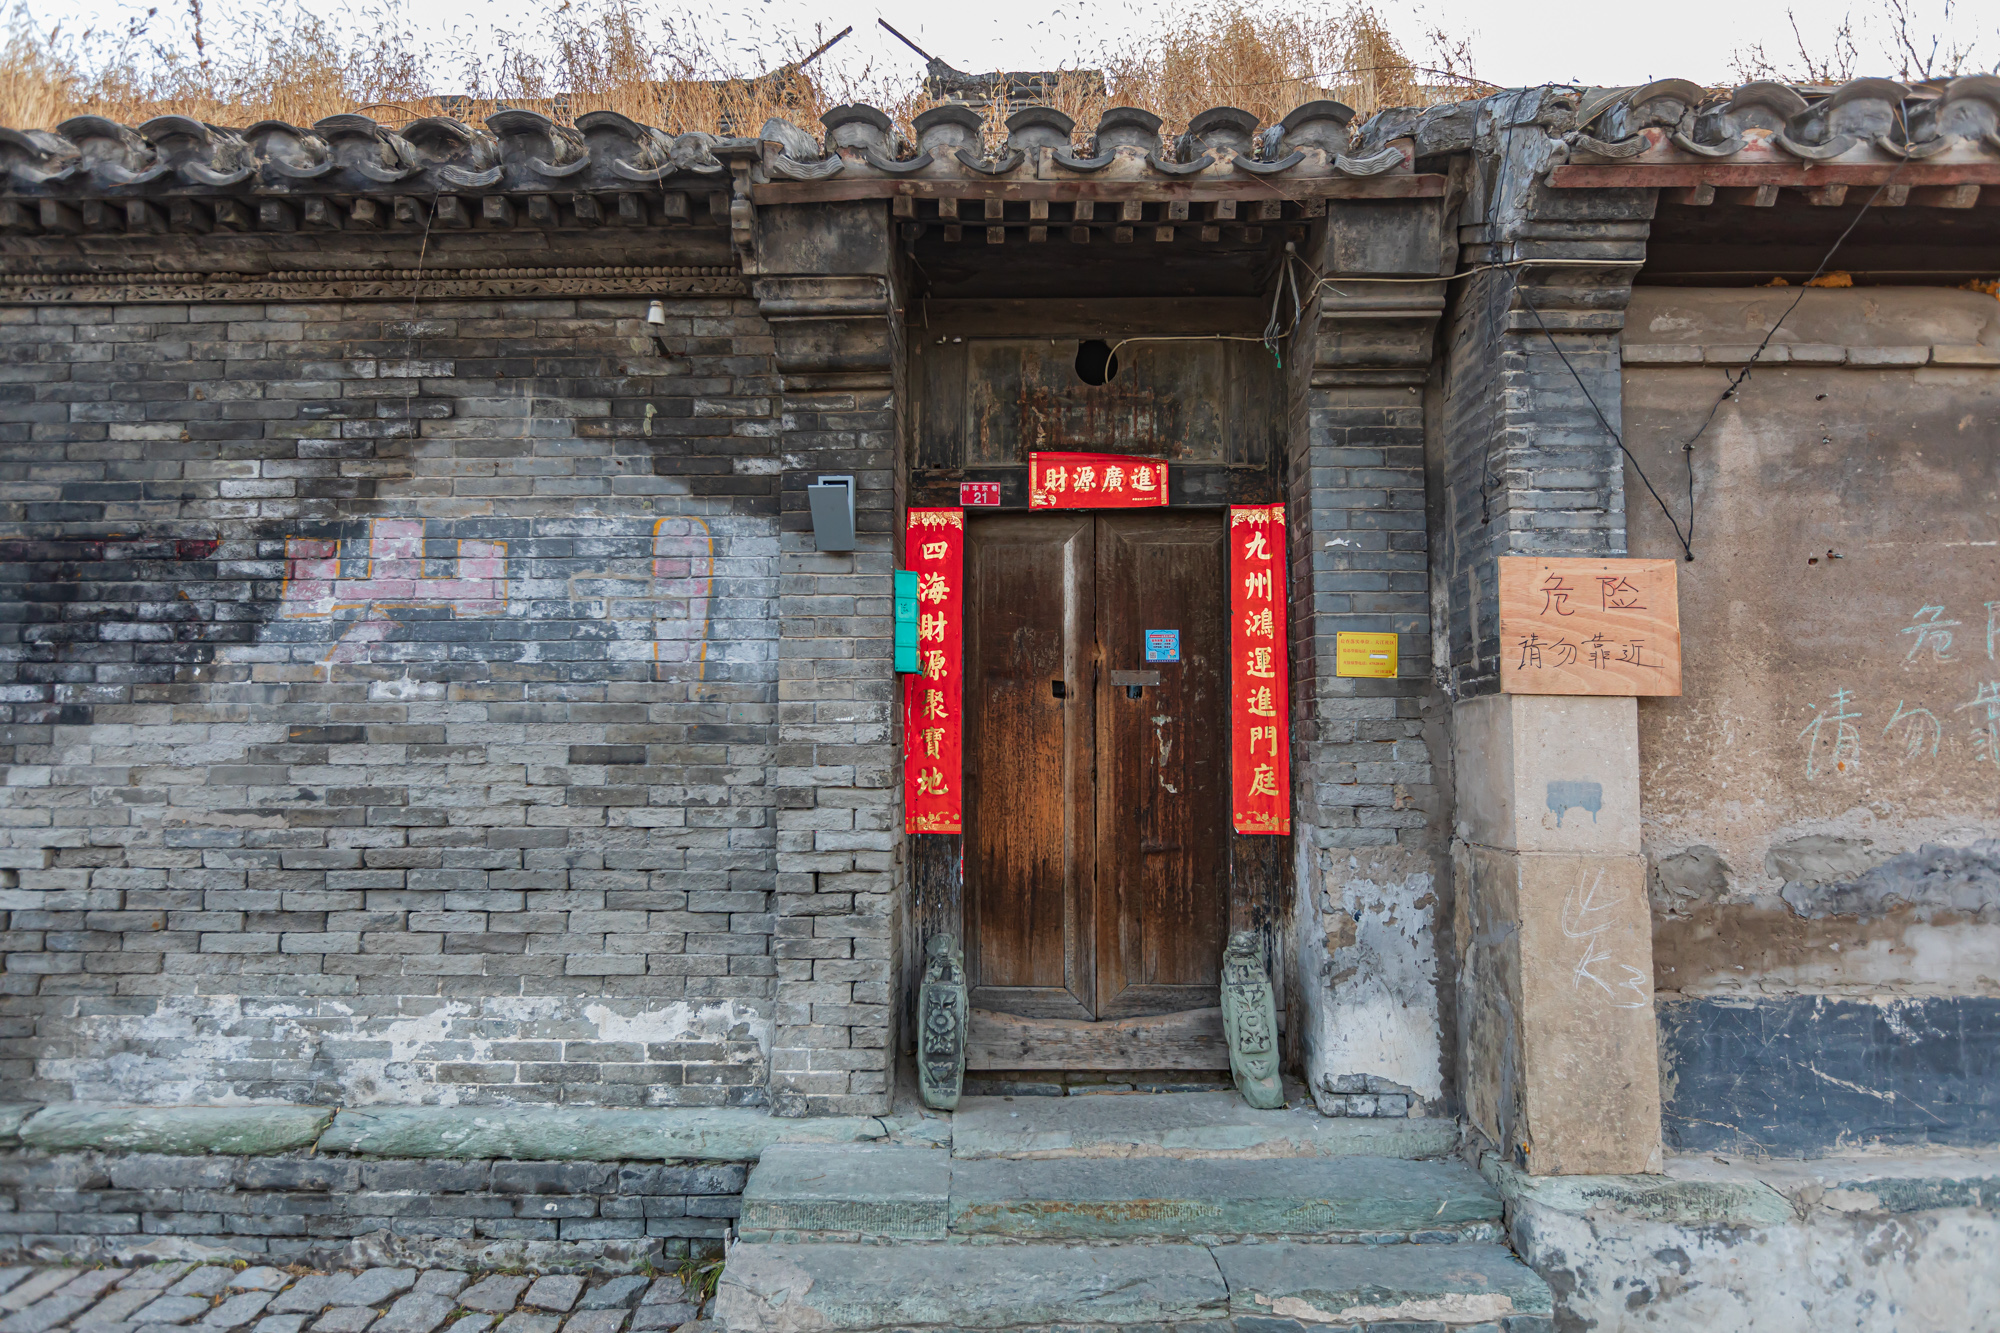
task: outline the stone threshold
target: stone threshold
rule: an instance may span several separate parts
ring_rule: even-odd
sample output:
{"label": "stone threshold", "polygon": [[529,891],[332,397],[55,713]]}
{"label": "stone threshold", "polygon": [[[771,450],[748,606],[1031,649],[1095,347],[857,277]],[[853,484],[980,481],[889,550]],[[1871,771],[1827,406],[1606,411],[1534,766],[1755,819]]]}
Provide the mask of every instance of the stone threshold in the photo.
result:
{"label": "stone threshold", "polygon": [[374,1158],[564,1161],[754,1161],[774,1143],[949,1142],[947,1122],[915,1115],[785,1119],[754,1108],[595,1109],[591,1108],[394,1106],[332,1107],[273,1105],[154,1107],[72,1104],[0,1104],[0,1149],[201,1155],[258,1156],[307,1150]]}
{"label": "stone threshold", "polygon": [[1810,1159],[1743,1159],[1710,1154],[1669,1155],[1662,1175],[1530,1176],[1491,1153],[1482,1158],[1481,1171],[1511,1208],[1524,1205],[1601,1221],[1646,1222],[1685,1226],[1733,1226],[1764,1229],[1801,1224],[1815,1209],[1838,1213],[1906,1214],[1953,1208],[2000,1209],[2000,1148],[1982,1149],[1917,1149],[1849,1154]]}

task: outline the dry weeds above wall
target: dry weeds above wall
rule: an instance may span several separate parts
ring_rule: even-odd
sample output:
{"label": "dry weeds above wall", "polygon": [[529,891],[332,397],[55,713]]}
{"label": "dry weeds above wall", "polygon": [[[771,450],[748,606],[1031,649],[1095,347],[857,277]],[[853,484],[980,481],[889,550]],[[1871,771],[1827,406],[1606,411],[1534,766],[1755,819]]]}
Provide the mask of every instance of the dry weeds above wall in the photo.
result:
{"label": "dry weeds above wall", "polygon": [[[119,33],[38,30],[18,22],[0,59],[0,125],[46,129],[73,115],[97,114],[131,125],[167,113],[235,127],[270,118],[301,125],[355,110],[392,125],[440,113],[475,122],[505,105],[536,109],[565,122],[590,110],[609,109],[669,130],[751,133],[774,114],[811,128],[828,107],[856,100],[879,106],[904,123],[932,104],[917,63],[889,72],[847,67],[832,59],[756,71],[734,69],[688,12],[613,0],[588,9],[561,2],[517,29],[545,35],[536,45],[497,33],[481,55],[427,47],[395,11],[365,13],[352,29],[270,7],[221,15],[188,0],[190,41],[167,44],[141,25]],[[1434,31],[1427,65],[1408,57],[1373,9],[1361,4],[1338,15],[1256,10],[1229,0],[1192,12],[1138,46],[1112,53],[1084,53],[1044,101],[1072,115],[1085,135],[1108,104],[1152,109],[1176,133],[1197,110],[1236,105],[1271,123],[1302,102],[1333,96],[1364,116],[1385,105],[1425,105],[1479,95],[1490,88],[1472,76],[1466,46]],[[786,41],[789,61],[798,62],[828,34],[798,34]],[[997,140],[1007,107],[989,109]]]}

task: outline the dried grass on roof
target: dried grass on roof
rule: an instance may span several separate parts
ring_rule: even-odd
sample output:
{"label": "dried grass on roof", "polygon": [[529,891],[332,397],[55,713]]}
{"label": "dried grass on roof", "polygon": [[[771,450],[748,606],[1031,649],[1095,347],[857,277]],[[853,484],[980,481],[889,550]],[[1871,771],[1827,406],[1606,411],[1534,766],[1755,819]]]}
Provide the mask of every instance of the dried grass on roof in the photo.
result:
{"label": "dried grass on roof", "polygon": [[[685,11],[607,0],[591,8],[559,3],[521,29],[543,35],[537,43],[499,34],[483,52],[475,39],[443,51],[428,45],[394,11],[366,13],[354,28],[267,7],[221,17],[190,1],[189,41],[163,41],[143,27],[117,33],[75,33],[16,26],[0,56],[0,125],[44,129],[72,116],[91,113],[132,125],[166,113],[237,127],[268,118],[303,125],[337,113],[359,111],[391,126],[434,114],[476,122],[503,106],[526,107],[564,121],[603,108],[676,132],[752,133],[771,115],[814,129],[823,110],[859,100],[881,107],[903,124],[931,105],[920,68],[859,69],[831,60],[755,72],[735,69]],[[1084,138],[1107,105],[1138,105],[1159,114],[1174,134],[1200,109],[1233,104],[1272,122],[1302,102],[1332,96],[1366,115],[1385,105],[1419,105],[1477,95],[1488,88],[1472,77],[1465,47],[1433,32],[1431,64],[1413,63],[1373,9],[1361,4],[1337,15],[1254,9],[1237,0],[1185,12],[1136,46],[1091,58],[1103,80],[1081,70],[1060,76],[1045,101],[1073,116]],[[785,43],[790,63],[810,52],[822,35],[798,33]],[[1005,103],[987,108],[992,138],[1004,137]]]}

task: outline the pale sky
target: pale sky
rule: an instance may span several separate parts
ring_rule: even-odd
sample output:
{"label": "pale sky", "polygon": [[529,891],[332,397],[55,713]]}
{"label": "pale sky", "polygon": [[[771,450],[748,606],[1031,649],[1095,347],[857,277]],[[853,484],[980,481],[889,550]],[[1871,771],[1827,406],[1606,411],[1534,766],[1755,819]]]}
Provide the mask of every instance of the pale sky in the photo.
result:
{"label": "pale sky", "polygon": [[[1378,8],[1414,60],[1424,63],[1423,31],[1434,24],[1473,38],[1479,76],[1506,85],[1564,82],[1631,84],[1672,76],[1713,84],[1728,80],[1733,52],[1760,41],[1787,64],[1794,50],[1787,0],[1675,0],[1671,3],[1618,5],[1576,0],[1429,0],[1418,6],[1388,2]],[[1163,0],[1015,0],[1000,4],[903,0],[703,0],[683,10],[749,70],[784,58],[775,34],[854,26],[855,31],[833,54],[844,67],[918,78],[922,62],[875,25],[883,17],[933,54],[968,72],[1073,65],[1094,50],[1122,45],[1177,8]],[[490,48],[494,32],[518,30],[523,16],[544,12],[544,0],[404,0],[403,9],[420,30],[447,49]],[[1893,73],[1890,61],[1865,56],[1886,34],[1869,26],[1887,0],[1859,0],[1851,9],[1825,0],[1789,0],[1811,47],[1825,49],[1842,13],[1854,13],[1864,49],[1861,73]],[[43,27],[59,17],[74,30],[87,24],[123,25],[127,18],[157,3],[156,25],[170,22],[185,9],[187,0],[29,0],[34,19]],[[2000,6],[1951,7],[1945,0],[1912,0],[1926,30],[1947,28],[1978,47],[1988,70],[2000,56]],[[306,0],[301,7],[349,27],[339,16],[368,12],[370,0]],[[212,32],[217,10],[231,8],[230,0],[206,0]]]}

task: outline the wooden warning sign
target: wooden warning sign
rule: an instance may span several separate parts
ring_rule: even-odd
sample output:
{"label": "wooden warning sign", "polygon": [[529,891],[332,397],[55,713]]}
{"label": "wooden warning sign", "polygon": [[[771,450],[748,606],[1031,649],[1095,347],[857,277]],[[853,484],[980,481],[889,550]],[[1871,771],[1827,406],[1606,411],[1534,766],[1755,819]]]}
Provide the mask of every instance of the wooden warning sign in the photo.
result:
{"label": "wooden warning sign", "polygon": [[1502,691],[1519,694],[1673,696],[1682,693],[1676,562],[1670,559],[1501,557],[1499,595]]}

